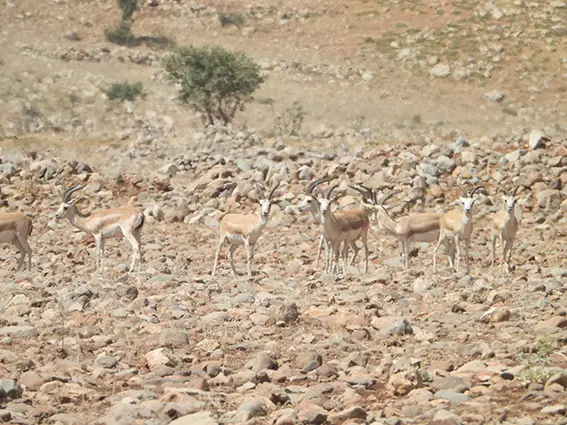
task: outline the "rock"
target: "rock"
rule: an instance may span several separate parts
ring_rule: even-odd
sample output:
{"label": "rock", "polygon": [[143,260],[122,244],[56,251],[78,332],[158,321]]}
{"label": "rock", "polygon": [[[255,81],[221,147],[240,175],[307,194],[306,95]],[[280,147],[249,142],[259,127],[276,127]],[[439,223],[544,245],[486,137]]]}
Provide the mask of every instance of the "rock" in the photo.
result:
{"label": "rock", "polygon": [[547,415],[559,415],[564,416],[567,412],[567,408],[566,406],[561,404],[556,404],[558,405],[547,406],[541,409],[540,413]]}
{"label": "rock", "polygon": [[40,389],[44,382],[40,375],[34,371],[27,371],[21,374],[19,379],[19,383],[28,391],[36,391]]}
{"label": "rock", "polygon": [[532,149],[539,149],[544,147],[545,145],[545,141],[546,141],[550,140],[546,136],[541,130],[536,129],[532,130],[529,136],[528,144],[531,150]]}
{"label": "rock", "polygon": [[410,335],[414,333],[413,329],[407,319],[403,318],[401,318],[393,324],[389,330],[389,334],[392,335],[396,335],[400,336],[405,335]]}
{"label": "rock", "polygon": [[429,72],[432,76],[437,77],[445,77],[449,75],[450,75],[451,71],[449,65],[444,63],[440,63],[429,69]]}
{"label": "rock", "polygon": [[420,375],[414,371],[404,371],[391,375],[386,386],[387,391],[396,396],[402,396],[406,395],[411,391],[422,386],[422,381]]}
{"label": "rock", "polygon": [[449,411],[445,410],[438,410],[429,425],[463,425],[463,422],[459,416]]}
{"label": "rock", "polygon": [[187,415],[181,417],[176,419],[169,423],[169,425],[219,425],[218,421],[214,419],[211,412],[205,411],[203,412],[195,413]]}
{"label": "rock", "polygon": [[159,342],[161,346],[178,348],[179,347],[185,347],[189,342],[189,338],[188,334],[184,331],[176,329],[166,329],[161,333],[159,338]]}
{"label": "rock", "polygon": [[239,415],[239,419],[243,421],[247,421],[253,418],[258,417],[262,417],[266,416],[266,410],[264,405],[261,400],[252,400],[242,404],[238,409],[238,410],[241,415]]}
{"label": "rock", "polygon": [[511,314],[510,310],[506,308],[493,307],[483,313],[479,320],[486,323],[490,322],[495,323],[502,322],[510,320]]}
{"label": "rock", "polygon": [[362,75],[362,79],[365,81],[372,81],[374,77],[374,74],[370,71],[365,71]]}
{"label": "rock", "polygon": [[278,363],[266,352],[259,352],[255,357],[255,358],[246,364],[246,368],[251,369],[256,372],[263,370],[276,370],[278,367]]}
{"label": "rock", "polygon": [[351,419],[357,419],[366,420],[367,416],[366,410],[361,407],[357,406],[353,406],[345,409],[341,411],[336,413],[332,413],[328,415],[327,420],[330,424],[337,423],[344,423],[344,421]]}
{"label": "rock", "polygon": [[435,398],[449,401],[450,403],[457,404],[463,403],[469,400],[470,396],[456,392],[450,389],[446,389],[444,390],[440,390],[435,393]]}
{"label": "rock", "polygon": [[315,351],[311,349],[310,351],[299,353],[296,359],[296,367],[304,371],[304,372],[308,372],[316,369],[320,367],[322,363],[322,356]]}
{"label": "rock", "polygon": [[171,352],[165,348],[158,348],[147,353],[145,357],[149,368],[152,369],[156,368],[158,366],[171,366],[169,367],[175,366],[176,363],[175,358]]}
{"label": "rock", "polygon": [[4,392],[7,396],[12,399],[17,399],[23,396],[23,389],[20,384],[15,381],[8,379],[0,379],[0,391]]}
{"label": "rock", "polygon": [[175,164],[172,163],[162,166],[159,170],[160,173],[169,177],[173,177],[178,171],[178,167]]}
{"label": "rock", "polygon": [[559,329],[563,329],[567,328],[567,317],[560,316],[556,316],[536,324],[534,329],[539,332],[547,330],[552,331]]}
{"label": "rock", "polygon": [[38,330],[32,326],[8,326],[6,327],[0,328],[0,336],[9,336],[13,338],[20,338],[25,339],[36,338],[39,334]]}
{"label": "rock", "polygon": [[80,39],[80,37],[76,31],[68,31],[63,34],[63,37],[69,40],[74,41],[79,41]]}
{"label": "rock", "polygon": [[493,90],[493,91],[488,92],[484,95],[485,99],[486,99],[493,102],[502,102],[504,98],[504,96],[501,92],[497,90]]}
{"label": "rock", "polygon": [[115,357],[102,355],[97,357],[96,362],[101,366],[105,368],[109,368],[109,369],[113,368],[117,365],[118,361]]}

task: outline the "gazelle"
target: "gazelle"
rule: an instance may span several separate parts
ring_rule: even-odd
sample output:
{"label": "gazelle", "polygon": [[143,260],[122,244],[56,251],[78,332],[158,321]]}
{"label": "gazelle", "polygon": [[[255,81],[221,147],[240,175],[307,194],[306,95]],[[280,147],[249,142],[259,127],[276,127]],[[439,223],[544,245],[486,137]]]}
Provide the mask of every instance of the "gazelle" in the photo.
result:
{"label": "gazelle", "polygon": [[77,204],[86,198],[72,199],[70,198],[73,193],[84,188],[86,186],[77,185],[66,190],[63,194],[61,204],[55,215],[58,220],[66,217],[73,226],[86,233],[93,235],[96,243],[96,270],[103,271],[103,261],[105,245],[105,240],[111,238],[119,238],[124,237],[132,247],[133,251],[132,261],[130,267],[129,272],[133,271],[137,256],[139,256],[139,271],[143,260],[143,252],[141,240],[141,232],[145,219],[143,212],[139,209],[134,207],[122,207],[103,210],[93,213],[83,213],[77,208]]}
{"label": "gazelle", "polygon": [[[366,205],[375,209],[378,227],[383,230],[388,234],[395,237],[401,244],[402,248],[402,261],[405,267],[409,267],[409,255],[412,242],[422,242],[429,243],[437,241],[439,237],[440,223],[444,213],[423,213],[404,216],[394,219],[390,214],[385,202],[395,195],[403,191],[399,190],[394,191],[379,201],[377,199],[377,191],[358,183],[358,185],[361,189],[365,190],[372,201],[372,205]],[[449,239],[445,239],[445,243],[449,257],[454,258],[454,248]]]}
{"label": "gazelle", "polygon": [[20,252],[20,258],[17,267],[17,271],[20,270],[25,260],[26,254],[28,257],[28,270],[31,270],[32,255],[32,251],[27,240],[32,231],[33,228],[32,219],[25,214],[17,212],[11,213],[0,213],[0,243],[10,243],[16,246]]}
{"label": "gazelle", "polygon": [[226,241],[230,244],[228,251],[228,257],[232,271],[236,276],[237,274],[234,264],[233,257],[234,251],[243,243],[247,251],[247,275],[252,276],[251,264],[253,259],[255,245],[262,234],[265,227],[268,222],[269,216],[273,202],[272,199],[274,193],[280,184],[275,185],[266,197],[262,188],[259,184],[254,183],[260,195],[259,203],[261,207],[260,217],[254,214],[245,214],[231,213],[224,215],[220,223],[220,230],[218,247],[216,251],[211,275],[215,274],[221,249]]}
{"label": "gazelle", "polygon": [[[331,211],[331,206],[341,195],[331,198],[332,193],[340,184],[334,184],[328,190],[324,197],[318,199],[321,216],[322,230],[330,245],[330,260],[328,266],[327,272],[334,273],[338,271],[338,263],[339,257],[342,253],[344,270],[346,273],[346,255],[349,243],[361,238],[365,252],[365,274],[368,270],[368,260],[369,254],[367,237],[370,224],[369,216],[366,209],[340,210],[340,214]],[[340,247],[343,242],[345,245],[341,253]],[[356,249],[352,260],[353,262],[356,255]]]}
{"label": "gazelle", "polygon": [[[310,183],[305,192],[305,197],[298,206],[299,211],[304,211],[309,210],[311,213],[316,223],[321,224],[321,216],[320,203],[314,193],[314,189],[319,189],[318,191],[321,196],[319,197],[324,197],[320,188],[316,187],[321,183],[328,182],[328,178],[321,178]],[[318,268],[320,258],[323,245],[325,246],[325,265],[324,269],[327,271],[330,254],[330,244],[323,231],[320,238],[316,260],[315,264],[315,268]],[[353,263],[359,249],[354,241],[351,241],[349,245],[353,250],[354,254],[349,265]],[[342,210],[335,210],[333,214],[338,215],[342,214]]]}
{"label": "gazelle", "polygon": [[433,252],[433,266],[436,271],[436,263],[437,251],[441,244],[447,239],[451,239],[456,249],[456,260],[454,260],[452,265],[456,271],[459,271],[461,251],[461,244],[464,243],[465,253],[466,269],[467,274],[470,273],[469,253],[470,245],[470,240],[473,229],[473,216],[472,209],[477,197],[473,196],[483,186],[474,187],[468,195],[465,189],[459,185],[463,193],[459,200],[463,205],[463,211],[454,210],[445,213],[441,219],[439,238]]}
{"label": "gazelle", "polygon": [[496,239],[500,238],[500,245],[503,249],[502,258],[502,267],[504,267],[509,275],[511,269],[510,262],[512,247],[518,228],[518,221],[515,215],[515,207],[517,199],[515,195],[519,187],[517,185],[511,193],[508,188],[501,184],[505,194],[503,197],[504,210],[497,212],[493,217],[491,225],[491,255],[492,259],[491,266],[491,271],[493,271],[495,261]]}

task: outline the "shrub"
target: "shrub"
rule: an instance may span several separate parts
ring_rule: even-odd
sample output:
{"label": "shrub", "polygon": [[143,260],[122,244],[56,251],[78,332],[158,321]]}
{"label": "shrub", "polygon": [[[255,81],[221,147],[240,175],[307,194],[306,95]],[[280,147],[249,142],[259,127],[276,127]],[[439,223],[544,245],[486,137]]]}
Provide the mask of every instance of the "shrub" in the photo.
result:
{"label": "shrub", "polygon": [[277,134],[281,136],[298,136],[302,126],[304,118],[306,114],[299,102],[295,101],[291,107],[287,108],[283,114],[275,118],[274,122]]}
{"label": "shrub", "polygon": [[180,84],[179,100],[193,108],[200,113],[204,124],[214,124],[216,120],[224,124],[231,122],[237,110],[242,111],[246,103],[252,99],[251,95],[264,81],[264,77],[260,73],[260,68],[252,59],[242,52],[231,52],[219,46],[206,46],[201,48],[191,47],[180,47],[175,53],[164,60],[164,68],[171,78]]}
{"label": "shrub", "polygon": [[122,11],[122,21],[129,21],[136,10],[138,5],[138,0],[117,0],[117,3],[119,7]]}
{"label": "shrub", "polygon": [[131,29],[131,23],[127,21],[121,21],[119,25],[117,26],[105,28],[105,36],[107,40],[112,43],[124,46],[135,46],[140,43],[139,39],[132,34]]}
{"label": "shrub", "polygon": [[135,101],[139,97],[145,98],[145,94],[143,91],[143,86],[142,82],[130,83],[126,81],[122,83],[116,83],[112,84],[109,88],[103,91],[107,96],[110,100],[131,101]]}
{"label": "shrub", "polygon": [[245,21],[244,16],[240,13],[233,12],[231,13],[224,13],[220,12],[222,13],[218,13],[218,18],[221,25],[222,26],[234,25],[238,27],[239,28],[244,25]]}

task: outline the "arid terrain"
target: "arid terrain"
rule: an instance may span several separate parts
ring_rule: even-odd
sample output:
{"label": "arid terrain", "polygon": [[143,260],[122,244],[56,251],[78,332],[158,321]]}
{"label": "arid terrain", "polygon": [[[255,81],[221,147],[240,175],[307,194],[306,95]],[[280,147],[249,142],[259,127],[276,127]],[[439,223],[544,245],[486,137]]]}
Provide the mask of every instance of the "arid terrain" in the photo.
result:
{"label": "arid terrain", "polygon": [[[281,1],[273,2],[143,0],[135,13],[132,31],[139,36],[166,36],[181,45],[217,44],[249,54],[260,66],[267,80],[231,126],[204,128],[196,113],[178,102],[176,87],[166,77],[161,60],[171,52],[145,46],[123,47],[105,41],[104,28],[117,24],[121,16],[114,0],[3,0],[0,6],[0,197],[3,211],[22,211],[32,215],[33,268],[16,272],[17,250],[8,244],[0,246],[0,421],[13,424],[100,425],[328,424],[535,425],[567,424],[567,3],[515,1]],[[437,271],[432,270],[432,245],[415,243],[408,270],[402,266],[399,243],[373,223],[369,234],[370,268],[363,274],[362,253],[345,275],[328,275],[314,265],[321,230],[310,215],[297,209],[308,183],[323,176],[334,180],[346,194],[339,202],[340,207],[355,208],[359,196],[346,185],[357,181],[378,188],[388,184],[404,191],[389,200],[392,215],[458,208],[459,184],[471,181],[487,189],[475,202],[470,275],[449,269],[442,248]],[[141,208],[147,215],[142,234],[146,260],[140,272],[127,273],[132,249],[123,241],[108,241],[103,274],[95,272],[94,239],[55,217],[64,188],[85,183],[83,212],[129,204]],[[228,211],[259,212],[252,180],[281,184],[269,222],[256,247],[253,277],[245,277],[246,257],[243,247],[234,254],[240,276],[232,276],[224,249],[217,276],[210,276],[219,230],[219,216]],[[490,269],[490,219],[502,206],[502,184],[519,187],[516,214],[521,223],[512,254],[513,273]],[[103,92],[111,83],[141,81],[146,96],[128,104],[109,100]],[[296,101],[306,115],[297,135],[276,124]],[[241,25],[220,25],[219,13],[241,17]]]}

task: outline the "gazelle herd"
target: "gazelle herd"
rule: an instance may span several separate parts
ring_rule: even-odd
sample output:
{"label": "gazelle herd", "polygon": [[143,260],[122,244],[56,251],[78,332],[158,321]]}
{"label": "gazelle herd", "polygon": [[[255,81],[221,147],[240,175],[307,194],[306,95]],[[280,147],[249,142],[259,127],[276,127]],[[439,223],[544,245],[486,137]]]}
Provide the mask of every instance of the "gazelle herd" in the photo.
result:
{"label": "gazelle herd", "polygon": [[[330,184],[326,190],[320,187],[324,183],[329,183],[329,179],[323,178],[312,182],[306,187],[303,200],[297,205],[300,212],[310,211],[321,232],[315,265],[317,269],[323,246],[325,250],[324,271],[331,274],[339,273],[342,265],[342,272],[346,273],[347,265],[354,265],[359,249],[356,243],[359,239],[364,247],[365,261],[364,272],[368,271],[369,252],[368,235],[372,222],[377,223],[377,228],[401,242],[402,263],[408,268],[411,242],[436,243],[433,252],[433,269],[436,270],[437,252],[442,243],[446,247],[449,264],[455,271],[459,270],[463,247],[467,273],[470,272],[469,254],[473,223],[473,208],[477,192],[487,194],[483,187],[474,187],[469,193],[460,185],[463,195],[459,199],[463,210],[454,210],[444,213],[428,213],[412,214],[396,218],[392,217],[385,202],[402,191],[396,190],[378,199],[378,193],[389,187],[373,189],[359,183],[348,186],[362,195],[358,209],[333,209],[339,198],[344,195],[345,191],[333,195],[340,185],[336,183]],[[71,199],[71,195],[85,187],[78,185],[64,191],[61,203],[55,215],[57,219],[67,218],[73,226],[94,237],[96,245],[96,270],[103,270],[105,240],[112,238],[125,238],[132,247],[133,251],[129,272],[133,271],[138,256],[140,271],[143,260],[141,233],[145,220],[142,210],[132,207],[122,207],[103,210],[93,213],[82,213],[76,205],[86,198]],[[212,276],[216,272],[222,247],[228,241],[228,258],[232,272],[236,275],[233,255],[238,246],[244,245],[247,251],[247,274],[251,277],[255,246],[268,222],[272,204],[280,201],[272,199],[280,184],[272,186],[266,197],[264,186],[253,182],[261,208],[260,215],[250,214],[227,213],[221,219],[219,229],[219,241],[214,257]],[[502,184],[504,209],[494,214],[491,221],[491,266],[493,270],[496,254],[496,242],[499,238],[502,249],[502,268],[509,274],[512,269],[510,258],[513,244],[518,228],[518,221],[515,215],[516,194],[518,186],[511,192]],[[31,269],[32,251],[27,240],[32,231],[32,221],[28,214],[15,213],[0,213],[0,243],[10,243],[19,248],[21,256],[16,267],[19,271],[28,255],[28,269]],[[349,247],[354,252],[348,262]]]}

